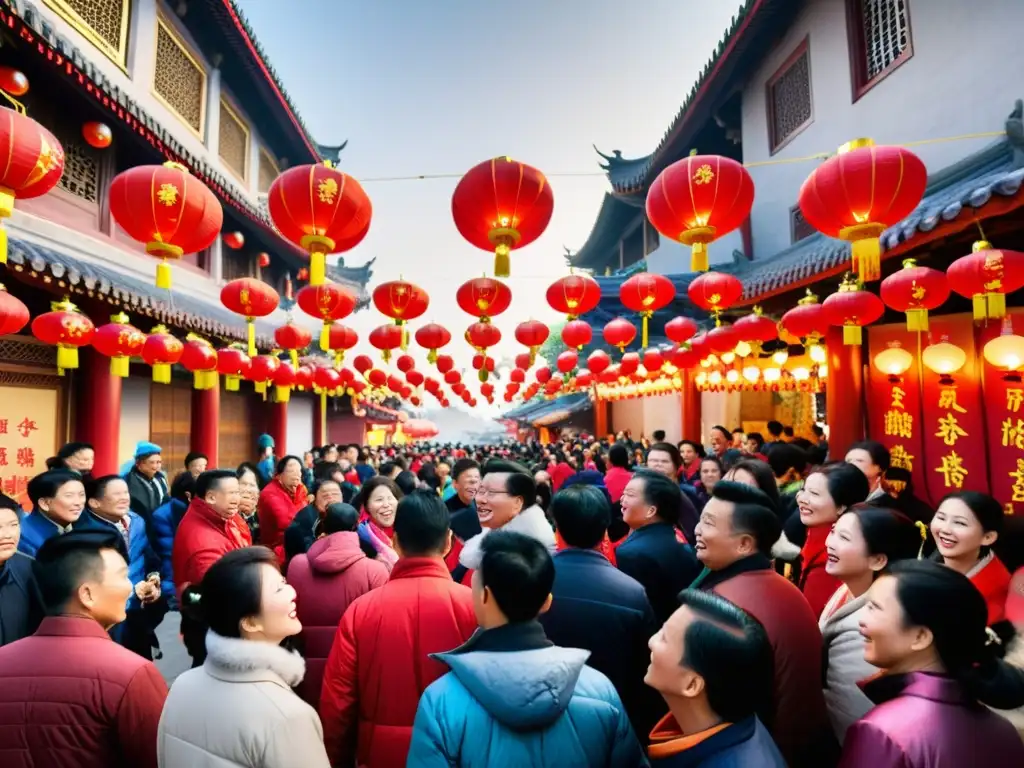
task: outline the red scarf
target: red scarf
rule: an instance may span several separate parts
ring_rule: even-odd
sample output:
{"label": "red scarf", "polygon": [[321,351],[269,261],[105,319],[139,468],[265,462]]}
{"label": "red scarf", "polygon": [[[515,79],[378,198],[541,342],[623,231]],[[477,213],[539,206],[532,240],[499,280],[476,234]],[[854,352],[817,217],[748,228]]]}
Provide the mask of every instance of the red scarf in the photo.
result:
{"label": "red scarf", "polygon": [[[617,565],[615,553],[615,546],[610,540],[606,532],[603,539],[595,550],[599,552],[603,555],[610,561],[612,565]],[[569,546],[556,530],[556,546],[558,552],[569,548]]]}

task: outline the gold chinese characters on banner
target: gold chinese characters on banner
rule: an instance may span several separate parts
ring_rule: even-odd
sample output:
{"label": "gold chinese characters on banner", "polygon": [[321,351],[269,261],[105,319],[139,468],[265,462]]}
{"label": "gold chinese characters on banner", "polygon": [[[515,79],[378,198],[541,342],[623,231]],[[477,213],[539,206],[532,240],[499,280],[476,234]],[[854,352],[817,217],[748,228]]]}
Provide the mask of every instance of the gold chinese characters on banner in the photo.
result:
{"label": "gold chinese characters on banner", "polygon": [[26,490],[28,480],[46,469],[46,460],[55,454],[57,448],[58,422],[58,391],[54,389],[42,389],[0,386],[0,491],[15,499],[28,511],[31,507]]}

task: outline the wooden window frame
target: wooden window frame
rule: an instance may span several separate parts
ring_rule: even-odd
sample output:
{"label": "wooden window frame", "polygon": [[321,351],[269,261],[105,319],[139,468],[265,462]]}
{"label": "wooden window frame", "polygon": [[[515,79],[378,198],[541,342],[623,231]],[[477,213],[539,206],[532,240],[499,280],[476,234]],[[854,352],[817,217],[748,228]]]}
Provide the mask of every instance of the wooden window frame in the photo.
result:
{"label": "wooden window frame", "polygon": [[[220,108],[227,111],[230,117],[235,120],[242,129],[245,136],[245,148],[241,175],[225,161],[221,153],[221,141],[223,137],[218,128],[218,145],[217,150],[218,158],[224,166],[239,180],[247,184],[250,177],[249,169],[251,164],[252,142],[251,130],[238,109],[234,107],[226,96],[222,94],[220,100]],[[220,117],[218,114],[218,122]]]}
{"label": "wooden window frame", "polygon": [[[786,59],[767,80],[765,87],[767,127],[770,155],[774,155],[786,147],[809,126],[814,122],[813,84],[808,35],[801,41]],[[780,142],[776,142],[775,129],[775,113],[773,93],[773,88],[778,82],[803,55],[807,55],[808,77],[808,96],[810,108],[810,114],[808,118]]]}
{"label": "wooden window frame", "polygon": [[[198,55],[186,41],[183,36],[162,12],[157,14],[157,36],[153,46],[153,79],[150,89],[152,95],[159,103],[167,109],[191,132],[202,141],[205,134],[207,118],[208,74]],[[159,34],[161,27],[167,32],[200,73],[202,79],[199,128],[197,129],[172,105],[156,90],[156,68],[159,63],[158,58],[158,42]]]}
{"label": "wooden window frame", "polygon": [[799,204],[792,206],[789,210],[789,225],[791,237],[791,245],[794,245],[813,235],[815,230],[807,224],[811,231],[801,237],[797,238],[797,224],[796,215],[801,212]]}
{"label": "wooden window frame", "polygon": [[851,81],[852,103],[856,103],[871,90],[913,57],[913,30],[911,12],[911,0],[905,0],[908,35],[907,48],[890,65],[871,79],[867,79],[866,43],[862,18],[862,0],[845,0],[847,23],[848,49]]}
{"label": "wooden window frame", "polygon": [[43,0],[44,5],[53,11],[123,71],[127,72],[127,61],[129,34],[133,4],[133,0],[125,0],[122,11],[121,28],[121,33],[117,48],[113,47],[98,34],[93,29],[77,12],[63,0]]}
{"label": "wooden window frame", "polygon": [[[259,179],[263,162],[266,161],[273,170],[275,179],[281,172],[280,167],[270,151],[264,146],[260,146],[259,151],[259,166],[256,170],[256,176],[257,188],[259,184]],[[258,194],[265,194],[269,190],[269,186],[267,190],[258,190]]]}

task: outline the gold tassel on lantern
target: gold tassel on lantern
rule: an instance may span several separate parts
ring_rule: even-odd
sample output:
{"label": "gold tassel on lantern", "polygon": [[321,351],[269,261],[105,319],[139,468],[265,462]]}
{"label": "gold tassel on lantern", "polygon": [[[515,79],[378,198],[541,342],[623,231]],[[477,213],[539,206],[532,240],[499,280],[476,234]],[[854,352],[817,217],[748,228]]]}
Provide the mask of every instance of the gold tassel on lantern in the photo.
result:
{"label": "gold tassel on lantern", "polygon": [[649,311],[645,311],[641,313],[642,323],[641,338],[642,336],[641,345],[642,349],[646,349],[648,345],[648,322],[653,313]]}
{"label": "gold tassel on lantern", "polygon": [[111,358],[110,365],[110,369],[111,375],[121,378],[127,378],[129,375],[129,358],[126,356],[115,356]]}
{"label": "gold tassel on lantern", "polygon": [[857,325],[843,325],[843,333],[844,345],[862,345],[862,327]]}
{"label": "gold tassel on lantern", "polygon": [[297,369],[299,367],[299,363],[298,352],[294,349],[289,349],[289,356],[292,366]]}
{"label": "gold tassel on lantern", "polygon": [[435,364],[437,360],[438,354],[438,349],[429,349],[427,357],[427,362],[430,364]]}
{"label": "gold tassel on lantern", "polygon": [[698,242],[691,245],[691,271],[696,272],[707,272],[709,269],[709,257],[706,243]]}
{"label": "gold tassel on lantern", "polygon": [[246,317],[247,329],[247,338],[248,348],[247,353],[250,358],[255,357],[258,353],[256,343],[256,334],[254,320],[252,317]]}
{"label": "gold tassel on lantern", "polygon": [[171,367],[169,364],[157,363],[152,366],[152,380],[156,383],[169,384],[171,379]]}
{"label": "gold tassel on lantern", "polygon": [[495,276],[501,278],[510,276],[510,247],[506,244],[502,243],[497,246],[495,250],[495,255],[494,270]]}
{"label": "gold tassel on lantern", "polygon": [[79,365],[78,347],[62,344],[57,344],[57,366],[61,371],[71,369],[77,369]]}
{"label": "gold tassel on lantern", "polygon": [[973,318],[977,321],[981,321],[988,318],[988,302],[985,294],[976,294],[972,297],[973,313]]}
{"label": "gold tassel on lantern", "polygon": [[321,351],[326,352],[330,352],[330,335],[331,321],[325,321],[320,332],[319,343]]}
{"label": "gold tassel on lantern", "polygon": [[1000,319],[1006,316],[1006,301],[1005,294],[992,292],[985,295],[987,307],[987,317],[990,319]]}
{"label": "gold tassel on lantern", "polygon": [[324,249],[326,246],[322,244],[317,244],[311,252],[310,269],[310,285],[315,286],[324,285],[326,278],[326,253]]}
{"label": "gold tassel on lantern", "polygon": [[263,399],[266,400],[267,383],[265,382],[258,381],[254,383],[254,390],[255,392],[264,396]]}
{"label": "gold tassel on lantern", "polygon": [[240,377],[236,375],[225,375],[225,390],[233,392],[239,391],[239,387]]}
{"label": "gold tassel on lantern", "polygon": [[[0,187],[0,219],[8,218],[12,215],[15,201],[14,193],[8,188],[4,187]],[[0,264],[6,264],[8,251],[8,237],[6,229],[0,224]],[[20,112],[24,115],[24,109]]]}
{"label": "gold tassel on lantern", "polygon": [[172,275],[170,266],[166,261],[162,261],[157,265],[156,274],[156,287],[163,289],[170,290],[172,285]]}
{"label": "gold tassel on lantern", "polygon": [[919,308],[915,309],[906,310],[907,326],[907,331],[927,332],[929,329],[928,310]]}
{"label": "gold tassel on lantern", "polygon": [[289,403],[291,387],[287,386],[281,386],[275,385],[275,396],[276,402],[283,403]]}

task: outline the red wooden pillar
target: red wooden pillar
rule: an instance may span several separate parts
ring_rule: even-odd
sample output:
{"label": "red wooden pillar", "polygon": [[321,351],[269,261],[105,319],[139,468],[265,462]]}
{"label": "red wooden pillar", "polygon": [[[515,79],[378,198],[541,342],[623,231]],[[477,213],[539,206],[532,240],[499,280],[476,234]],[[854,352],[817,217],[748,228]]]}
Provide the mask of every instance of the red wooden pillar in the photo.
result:
{"label": "red wooden pillar", "polygon": [[681,438],[701,443],[702,439],[701,393],[697,388],[693,380],[693,374],[690,370],[681,371],[683,384],[681,392]]}
{"label": "red wooden pillar", "polygon": [[608,433],[608,410],[609,404],[606,400],[598,399],[594,399],[594,438],[601,439]]}
{"label": "red wooden pillar", "polygon": [[287,402],[268,403],[267,432],[273,439],[275,444],[274,455],[279,458],[287,455],[287,445],[286,441],[287,427]]}
{"label": "red wooden pillar", "polygon": [[828,361],[826,400],[826,420],[829,427],[829,446],[830,458],[841,460],[852,444],[865,439],[865,426],[866,420],[863,379],[862,345],[844,345],[843,340],[843,329],[837,325],[829,328],[826,338]]}
{"label": "red wooden pillar", "polygon": [[322,446],[328,442],[327,435],[327,406],[326,397],[322,395],[315,395],[313,413],[313,442],[315,446]]}
{"label": "red wooden pillar", "polygon": [[208,465],[211,469],[219,467],[219,451],[220,393],[219,385],[205,390],[199,390],[193,389],[191,400],[191,428],[190,447],[191,451],[203,453],[208,457]]}
{"label": "red wooden pillar", "polygon": [[110,372],[110,359],[89,348],[80,350],[81,366],[76,376],[75,389],[76,399],[75,440],[91,444],[95,451],[94,477],[118,473],[118,460],[121,408],[122,380]]}

